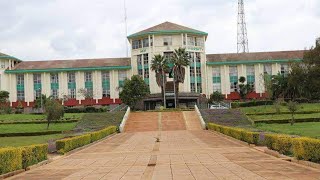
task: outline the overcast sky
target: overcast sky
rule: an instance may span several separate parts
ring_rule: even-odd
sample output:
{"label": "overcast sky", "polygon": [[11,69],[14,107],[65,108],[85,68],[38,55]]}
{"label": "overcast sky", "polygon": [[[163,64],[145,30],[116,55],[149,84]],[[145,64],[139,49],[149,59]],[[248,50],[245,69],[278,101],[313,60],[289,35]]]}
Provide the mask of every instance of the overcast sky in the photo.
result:
{"label": "overcast sky", "polygon": [[[72,59],[79,58],[122,57],[126,56],[123,0],[0,0],[0,51],[24,60]],[[206,45],[206,53],[227,53],[236,52],[237,36],[237,0],[159,0],[155,1],[147,0],[127,0],[128,30],[128,35],[163,22],[168,21],[194,28],[209,33]],[[320,0],[245,0],[246,19],[248,30],[249,46],[250,52],[262,51],[295,50],[309,48],[315,44],[315,39],[320,36]]]}

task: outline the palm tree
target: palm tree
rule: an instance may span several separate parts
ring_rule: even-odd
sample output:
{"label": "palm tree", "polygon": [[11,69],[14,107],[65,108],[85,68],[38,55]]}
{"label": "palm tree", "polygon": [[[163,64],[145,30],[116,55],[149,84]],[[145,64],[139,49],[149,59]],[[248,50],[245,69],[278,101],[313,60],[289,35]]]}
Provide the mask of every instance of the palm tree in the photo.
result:
{"label": "palm tree", "polygon": [[160,55],[155,55],[151,63],[151,68],[154,72],[155,70],[156,81],[158,86],[161,87],[161,91],[162,97],[163,106],[165,106],[164,91],[166,87],[165,84],[167,83],[166,72],[170,71],[169,70],[169,63],[167,59]]}
{"label": "palm tree", "polygon": [[178,102],[179,96],[179,83],[184,83],[185,77],[185,67],[189,66],[190,61],[190,57],[188,53],[186,52],[185,48],[180,48],[175,50],[173,55],[172,62],[174,66],[173,65],[174,80],[175,88],[175,92],[176,102],[175,103],[177,107],[179,104],[179,100]]}

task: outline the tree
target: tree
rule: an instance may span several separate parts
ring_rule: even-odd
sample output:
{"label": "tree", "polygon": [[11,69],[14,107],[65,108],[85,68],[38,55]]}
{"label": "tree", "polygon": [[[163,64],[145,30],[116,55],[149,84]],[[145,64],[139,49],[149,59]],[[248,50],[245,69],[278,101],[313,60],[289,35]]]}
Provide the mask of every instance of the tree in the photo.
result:
{"label": "tree", "polygon": [[124,85],[122,90],[120,93],[120,99],[121,99],[123,103],[127,104],[130,108],[134,110],[135,108],[136,103],[141,100],[147,95],[150,93],[148,85],[146,84],[142,78],[138,75],[135,75],[131,77],[131,80],[128,80],[128,79],[124,81]]}
{"label": "tree", "polygon": [[163,106],[165,106],[164,93],[164,89],[165,91],[166,86],[165,86],[167,82],[166,74],[169,70],[169,63],[167,59],[160,55],[155,55],[151,63],[151,68],[154,72],[155,70],[156,81],[158,86],[161,87],[161,91],[162,97]]}
{"label": "tree", "polygon": [[306,71],[307,76],[303,78],[305,78],[308,92],[308,98],[313,99],[320,99],[320,78],[317,77],[320,77],[320,45],[317,46],[312,48],[304,54],[303,61]]}
{"label": "tree", "polygon": [[47,118],[47,129],[48,129],[51,122],[51,121],[58,120],[62,118],[63,118],[64,114],[64,109],[63,105],[60,104],[57,100],[50,98],[49,97],[46,101],[45,106],[45,110]]}
{"label": "tree", "polygon": [[185,67],[189,66],[190,61],[190,57],[186,51],[185,48],[181,48],[174,50],[174,52],[172,62],[174,66],[173,67],[174,80],[175,88],[175,93],[176,101],[175,103],[178,108],[179,104],[179,83],[184,83],[185,77]]}
{"label": "tree", "polygon": [[89,90],[85,88],[82,88],[78,90],[78,93],[84,98],[90,100],[91,105],[94,104],[93,99],[93,93],[92,89],[90,90]]}
{"label": "tree", "polygon": [[9,94],[11,94],[7,91],[0,91],[0,113],[10,114],[12,110],[9,103]]}
{"label": "tree", "polygon": [[220,102],[224,100],[224,95],[220,92],[217,91],[215,92],[214,93],[210,95],[209,103],[218,102]]}
{"label": "tree", "polygon": [[34,107],[37,108],[43,108],[46,103],[47,99],[49,98],[50,99],[52,98],[50,96],[48,97],[44,94],[41,94],[41,97],[36,99],[35,102]]}
{"label": "tree", "polygon": [[294,118],[295,112],[298,110],[297,103],[293,101],[289,101],[289,103],[287,105],[288,110],[290,111],[292,116],[291,120],[290,124],[291,122],[291,125],[293,125],[295,121]]}
{"label": "tree", "polygon": [[249,93],[253,91],[253,88],[249,85],[251,84],[245,84],[246,78],[242,76],[239,79],[239,83],[240,95],[241,99],[246,99],[246,97]]}

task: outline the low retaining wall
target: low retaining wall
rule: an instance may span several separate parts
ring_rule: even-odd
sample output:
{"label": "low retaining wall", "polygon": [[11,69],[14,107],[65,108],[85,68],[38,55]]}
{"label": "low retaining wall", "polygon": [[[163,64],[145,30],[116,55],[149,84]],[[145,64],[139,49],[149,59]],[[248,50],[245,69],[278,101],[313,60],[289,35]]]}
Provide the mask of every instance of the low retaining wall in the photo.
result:
{"label": "low retaining wall", "polygon": [[198,115],[202,129],[206,129],[206,124],[202,117],[202,116],[196,104],[195,106],[195,110]]}
{"label": "low retaining wall", "polygon": [[128,107],[126,112],[121,123],[119,127],[119,131],[121,132],[125,131],[124,130],[125,125],[130,113],[130,107]]}

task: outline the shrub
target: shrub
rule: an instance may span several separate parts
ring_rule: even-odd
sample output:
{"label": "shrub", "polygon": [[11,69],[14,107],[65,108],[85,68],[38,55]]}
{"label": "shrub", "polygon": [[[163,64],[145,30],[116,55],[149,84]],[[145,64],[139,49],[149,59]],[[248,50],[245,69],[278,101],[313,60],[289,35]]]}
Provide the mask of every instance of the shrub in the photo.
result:
{"label": "shrub", "polygon": [[301,137],[303,138],[294,138],[293,141],[293,153],[296,158],[299,159],[315,162],[319,163],[320,161],[320,140],[311,138]]}
{"label": "shrub", "polygon": [[91,142],[93,142],[103,138],[107,136],[116,132],[117,130],[116,126],[111,126],[102,130],[91,133],[90,132],[91,138]]}
{"label": "shrub", "polygon": [[46,144],[41,144],[39,145],[35,145],[22,147],[22,168],[27,168],[27,167],[38,163],[43,161],[47,159],[48,145]]}
{"label": "shrub", "polygon": [[56,141],[56,147],[58,151],[58,152],[63,154],[79,147],[81,147],[90,143],[91,141],[91,135],[89,134],[84,134],[86,135],[77,136]]}
{"label": "shrub", "polygon": [[270,134],[266,134],[265,137],[264,143],[268,148],[279,152],[279,153],[287,155],[292,154],[292,140],[293,138],[289,136],[285,135]]}
{"label": "shrub", "polygon": [[99,109],[96,109],[96,108],[92,106],[89,106],[85,108],[85,112],[88,113],[100,112],[99,111]]}
{"label": "shrub", "polygon": [[215,124],[211,123],[208,123],[208,128],[209,130],[213,130],[224,134],[232,137],[239,140],[246,142],[250,144],[258,144],[259,142],[259,133],[255,132],[251,132],[244,129],[229,127]]}
{"label": "shrub", "polygon": [[81,107],[76,107],[78,108],[72,107],[64,107],[64,112],[67,113],[84,113],[85,112],[85,108]]}
{"label": "shrub", "polygon": [[22,156],[21,149],[19,148],[4,148],[0,149],[0,174],[2,174],[17,170],[21,169],[22,167]]}
{"label": "shrub", "polygon": [[273,101],[265,100],[267,101],[258,101],[252,100],[254,101],[244,102],[232,102],[231,105],[232,108],[245,107],[259,106],[266,105],[272,105],[273,103]]}

